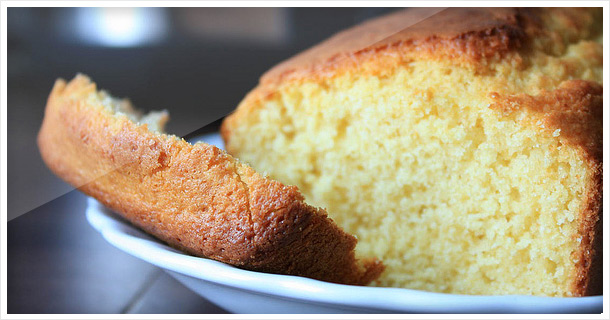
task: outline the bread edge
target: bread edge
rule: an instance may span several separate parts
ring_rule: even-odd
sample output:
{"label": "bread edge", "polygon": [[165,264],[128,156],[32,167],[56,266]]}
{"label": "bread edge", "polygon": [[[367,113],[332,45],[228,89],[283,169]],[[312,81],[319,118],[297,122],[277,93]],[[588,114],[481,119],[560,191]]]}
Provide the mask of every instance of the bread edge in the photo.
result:
{"label": "bread edge", "polygon": [[[193,239],[176,239],[176,232],[158,223],[150,223],[156,220],[155,213],[165,210],[149,204],[145,207],[131,196],[135,191],[126,189],[122,185],[137,185],[131,179],[142,179],[149,175],[147,161],[165,161],[162,171],[175,166],[170,159],[177,157],[177,153],[191,152],[209,156],[205,161],[219,162],[233,168],[240,166],[247,171],[252,170],[216,147],[200,143],[192,145],[181,139],[150,132],[145,125],[138,125],[123,117],[117,117],[106,110],[89,106],[86,97],[98,89],[86,76],[78,75],[70,82],[57,80],[48,99],[42,126],[38,136],[38,146],[44,161],[54,173],[86,194],[97,199],[106,206],[116,211],[133,224],[173,246],[194,255],[216,259],[245,269],[302,276],[339,283],[365,285],[377,277],[383,270],[383,264],[375,259],[356,261],[354,250],[356,239],[341,230],[327,216],[325,211],[306,204],[297,189],[266,178],[252,171],[249,175],[249,185],[244,184],[247,194],[260,193],[259,203],[238,213],[241,217],[236,226],[231,226],[231,235],[237,235],[240,239],[226,239],[227,226],[220,227],[215,225],[208,229],[208,241],[223,241],[223,252],[203,252],[194,243],[202,243],[197,234],[202,226],[192,226]],[[262,187],[273,188],[273,194],[266,194],[266,190],[255,189]],[[153,148],[135,144],[143,141],[150,142]],[[194,157],[193,164],[207,165]],[[294,248],[300,250],[300,257],[291,253]],[[243,217],[246,213],[258,213],[253,217]],[[113,142],[101,140],[113,137]],[[127,176],[123,170],[132,169]],[[232,247],[231,240],[236,240],[237,244]],[[231,175],[219,178],[234,179]],[[334,253],[328,248],[338,248]],[[187,165],[180,170],[189,170]],[[108,178],[116,179],[109,183]],[[310,230],[306,235],[303,229]]]}

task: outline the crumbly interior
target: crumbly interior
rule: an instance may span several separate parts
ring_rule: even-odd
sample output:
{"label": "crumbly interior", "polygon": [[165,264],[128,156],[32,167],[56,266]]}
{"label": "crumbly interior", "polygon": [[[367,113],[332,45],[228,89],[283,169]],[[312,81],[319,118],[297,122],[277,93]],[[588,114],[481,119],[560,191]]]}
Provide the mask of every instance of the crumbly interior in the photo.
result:
{"label": "crumbly interior", "polygon": [[104,91],[92,92],[90,98],[90,103],[97,105],[98,103],[102,104],[105,108],[116,116],[124,116],[135,123],[142,125],[147,125],[148,129],[151,131],[159,133],[164,133],[164,127],[169,118],[168,112],[164,110],[162,111],[151,111],[145,114],[139,110],[135,109],[129,100],[116,98]]}
{"label": "crumbly interior", "polygon": [[441,292],[475,294],[525,294],[555,296],[568,295],[577,257],[573,255],[580,242],[577,229],[585,190],[584,180],[590,173],[576,151],[561,144],[560,131],[550,133],[517,120],[530,115],[524,111],[508,118],[489,108],[491,92],[537,94],[544,90],[554,90],[565,79],[584,79],[602,82],[601,60],[586,58],[601,53],[600,36],[589,40],[566,39],[566,47],[524,55],[521,67],[514,67],[509,59],[491,66],[491,71],[483,73],[443,61],[426,60],[409,62],[382,76],[368,75],[348,71],[320,82],[306,81],[281,87],[271,99],[258,102],[231,132],[229,148],[242,160],[282,182],[297,185],[311,204],[327,208],[330,216],[344,229],[358,237],[357,253],[361,256],[377,256],[388,268],[374,285],[401,287]]}

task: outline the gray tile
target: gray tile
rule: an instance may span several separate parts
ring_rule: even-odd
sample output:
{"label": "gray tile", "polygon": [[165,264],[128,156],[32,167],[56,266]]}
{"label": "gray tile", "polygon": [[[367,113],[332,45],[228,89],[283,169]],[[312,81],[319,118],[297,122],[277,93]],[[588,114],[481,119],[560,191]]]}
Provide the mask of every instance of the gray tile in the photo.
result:
{"label": "gray tile", "polygon": [[146,314],[169,313],[178,314],[182,313],[223,314],[228,312],[193,292],[184,286],[166,273],[162,272],[160,276],[153,282],[148,290],[137,300],[127,312],[130,313]]}
{"label": "gray tile", "polygon": [[111,246],[87,222],[85,216],[86,198],[80,192],[74,191],[9,222],[7,226],[7,313],[119,313],[126,307],[140,289],[158,269]]}

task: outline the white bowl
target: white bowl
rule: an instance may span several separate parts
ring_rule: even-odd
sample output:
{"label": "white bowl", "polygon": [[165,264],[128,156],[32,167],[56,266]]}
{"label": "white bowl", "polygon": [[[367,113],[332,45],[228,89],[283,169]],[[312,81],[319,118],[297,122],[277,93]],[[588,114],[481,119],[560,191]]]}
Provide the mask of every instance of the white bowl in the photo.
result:
{"label": "white bowl", "polygon": [[[161,268],[193,291],[229,311],[237,313],[497,313],[601,313],[603,309],[603,296],[574,298],[560,298],[525,296],[483,296],[446,294],[396,288],[366,287],[335,284],[301,277],[261,273],[241,269],[213,260],[191,256],[168,246],[136,228],[90,197],[86,214],[89,222],[112,245],[132,255]],[[205,136],[201,139],[222,147],[222,142],[217,134]]]}

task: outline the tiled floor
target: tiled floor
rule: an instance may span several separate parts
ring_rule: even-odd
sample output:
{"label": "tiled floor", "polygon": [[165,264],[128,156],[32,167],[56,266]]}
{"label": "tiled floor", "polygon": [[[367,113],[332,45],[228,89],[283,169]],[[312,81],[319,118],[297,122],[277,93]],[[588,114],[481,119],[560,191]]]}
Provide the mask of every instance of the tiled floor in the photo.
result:
{"label": "tiled floor", "polygon": [[123,313],[225,313],[227,312],[189,290],[160,269],[131,256],[111,246],[87,223],[85,216],[86,197],[78,191],[72,191],[13,220],[8,223],[7,282],[7,313]]}

